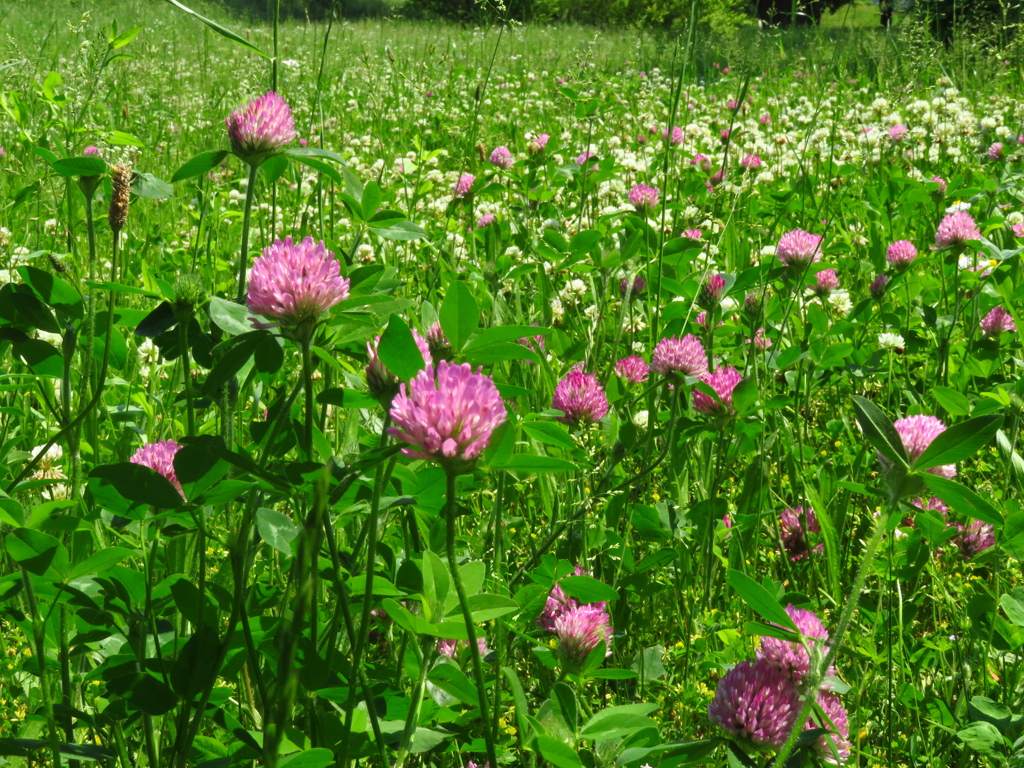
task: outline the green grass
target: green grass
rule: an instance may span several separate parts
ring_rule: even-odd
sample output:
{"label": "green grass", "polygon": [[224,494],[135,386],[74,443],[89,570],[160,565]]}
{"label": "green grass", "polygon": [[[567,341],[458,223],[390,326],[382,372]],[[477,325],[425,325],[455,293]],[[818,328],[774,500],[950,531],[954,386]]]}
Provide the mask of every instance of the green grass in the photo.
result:
{"label": "green grass", "polygon": [[880,13],[877,5],[859,0],[836,10],[835,12],[827,12],[823,14],[821,22],[822,28],[841,28],[860,29],[879,28]]}

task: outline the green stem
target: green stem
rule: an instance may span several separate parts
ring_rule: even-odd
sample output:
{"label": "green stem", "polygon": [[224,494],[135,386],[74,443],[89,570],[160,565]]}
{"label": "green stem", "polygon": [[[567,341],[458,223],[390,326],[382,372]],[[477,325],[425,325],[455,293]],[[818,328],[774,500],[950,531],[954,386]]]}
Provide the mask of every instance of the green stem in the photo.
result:
{"label": "green stem", "polygon": [[[74,419],[66,424],[46,442],[34,458],[27,462],[20,473],[6,488],[6,493],[10,494],[19,483],[31,474],[43,459],[47,451],[65,435],[72,432],[94,411],[101,401],[110,354],[113,329],[113,319],[116,302],[116,292],[111,290],[108,296],[107,323],[103,354],[96,387],[91,398]],[[115,233],[111,267],[111,282],[115,282],[118,256],[117,237]]]}
{"label": "green stem", "polygon": [[[382,486],[384,482],[384,462],[380,461],[377,465],[371,499],[371,505],[367,523],[367,535],[365,569],[365,583],[361,613],[361,620],[353,650],[351,669],[356,670],[360,669],[371,620],[371,614],[380,502]],[[341,744],[340,766],[346,766],[348,762],[348,752],[357,686],[355,680],[349,680],[349,694],[346,706],[346,715]],[[382,448],[387,443],[387,430],[390,424],[389,412],[385,417],[379,444]]]}
{"label": "green stem", "polygon": [[[306,517],[294,561],[294,572],[295,594],[293,611],[290,616],[286,615],[279,634],[278,655],[277,695],[276,710],[271,722],[266,724],[263,751],[264,764],[269,768],[275,768],[284,733],[298,694],[299,676],[295,671],[295,658],[307,613],[315,602],[315,578],[321,542],[322,519],[326,505],[329,468],[325,466],[318,483],[312,505]],[[315,648],[317,632],[316,622],[310,614],[310,639]]]}
{"label": "green stem", "polygon": [[889,518],[898,503],[898,497],[894,495],[884,509],[876,518],[874,531],[863,553],[849,598],[844,607],[828,653],[808,678],[802,695],[803,703],[789,736],[772,765],[782,768],[795,747],[814,706],[821,683],[836,657],[853,616],[873,557],[886,531]]}
{"label": "green stem", "polygon": [[305,405],[304,410],[303,450],[308,461],[313,461],[313,418],[314,408],[312,376],[311,340],[304,338],[301,343],[303,384]]}
{"label": "green stem", "polygon": [[190,359],[190,352],[188,340],[188,327],[191,320],[191,314],[187,317],[180,319],[178,323],[185,394],[186,400],[187,426],[187,436],[195,436],[195,419]]}
{"label": "green stem", "polygon": [[250,164],[243,218],[241,245],[239,260],[238,283],[236,299],[240,304],[246,296],[246,278],[248,262],[250,222],[255,190],[258,169],[258,165]]}
{"label": "green stem", "polygon": [[62,765],[59,749],[59,732],[51,700],[49,685],[47,678],[45,624],[40,614],[29,572],[22,567],[23,582],[26,596],[31,615],[34,647],[34,652],[38,661],[39,689],[43,698],[45,715],[53,751],[53,763],[55,767]]}
{"label": "green stem", "polygon": [[467,632],[469,648],[472,660],[474,679],[478,693],[478,700],[489,764],[494,767],[498,765],[489,717],[482,660],[477,642],[472,616],[457,562],[455,546],[456,490],[457,473],[446,471],[446,486],[447,500],[445,513],[446,521],[446,546],[448,562]]}

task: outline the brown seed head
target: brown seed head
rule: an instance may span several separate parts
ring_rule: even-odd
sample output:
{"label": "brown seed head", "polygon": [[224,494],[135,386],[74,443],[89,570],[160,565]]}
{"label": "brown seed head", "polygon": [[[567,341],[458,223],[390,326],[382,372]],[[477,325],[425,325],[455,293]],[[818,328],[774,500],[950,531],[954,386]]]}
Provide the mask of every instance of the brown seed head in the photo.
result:
{"label": "brown seed head", "polygon": [[126,221],[130,199],[130,192],[132,177],[132,167],[124,163],[111,166],[112,182],[112,193],[108,217],[110,227],[115,233],[119,233]]}

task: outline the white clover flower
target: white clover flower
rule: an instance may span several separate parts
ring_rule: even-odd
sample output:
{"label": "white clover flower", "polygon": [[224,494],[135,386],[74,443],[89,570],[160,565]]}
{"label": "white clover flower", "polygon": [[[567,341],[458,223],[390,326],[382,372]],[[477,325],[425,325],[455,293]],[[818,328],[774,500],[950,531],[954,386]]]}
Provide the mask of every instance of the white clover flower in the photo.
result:
{"label": "white clover flower", "polygon": [[564,302],[573,303],[584,296],[587,292],[587,285],[583,280],[577,279],[571,279],[567,283],[560,292],[559,296]]}
{"label": "white clover flower", "polygon": [[625,318],[622,325],[623,332],[638,333],[646,329],[647,326],[642,316],[638,315],[633,315],[633,316]]}
{"label": "white clover flower", "polygon": [[552,314],[553,322],[560,323],[564,317],[564,308],[561,300],[556,297],[551,300],[550,305]]}
{"label": "white clover flower", "polygon": [[639,430],[646,430],[649,423],[649,412],[646,410],[635,413],[631,420],[633,425]]}
{"label": "white clover flower", "polygon": [[892,332],[884,332],[878,335],[878,342],[882,349],[890,349],[903,348],[905,344],[904,338],[899,334]]}
{"label": "white clover flower", "polygon": [[828,297],[828,302],[831,308],[839,314],[845,316],[852,310],[853,304],[848,291],[841,289],[832,292]]}
{"label": "white clover flower", "polygon": [[520,248],[514,245],[512,245],[505,248],[504,255],[509,257],[513,259],[520,259],[522,256],[522,252]]}

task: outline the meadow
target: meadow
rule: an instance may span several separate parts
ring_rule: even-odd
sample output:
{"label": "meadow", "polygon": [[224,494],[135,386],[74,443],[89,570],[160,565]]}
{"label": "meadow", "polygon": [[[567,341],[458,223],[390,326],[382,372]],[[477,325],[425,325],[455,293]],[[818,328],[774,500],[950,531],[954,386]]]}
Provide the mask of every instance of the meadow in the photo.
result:
{"label": "meadow", "polygon": [[867,5],[802,32],[687,24],[678,31],[506,25],[459,27],[394,19],[268,24],[232,15],[215,3],[0,1],[0,540],[0,764],[140,767],[515,766],[1015,766],[1024,757],[1024,459],[1021,454],[1024,303],[1024,61],[1019,38],[976,32],[939,45],[911,15],[876,30]]}

